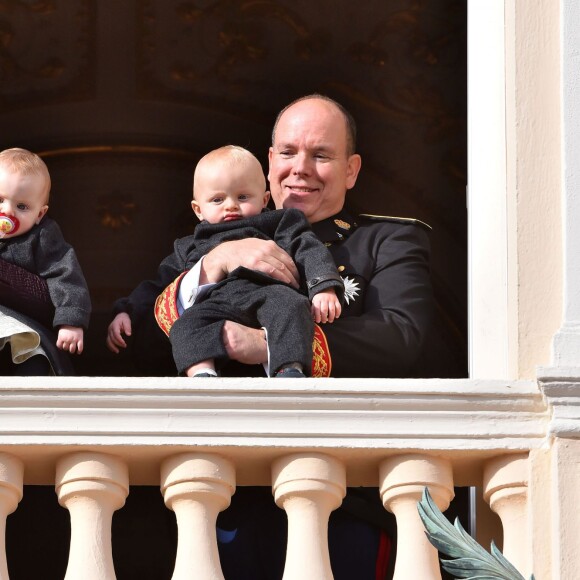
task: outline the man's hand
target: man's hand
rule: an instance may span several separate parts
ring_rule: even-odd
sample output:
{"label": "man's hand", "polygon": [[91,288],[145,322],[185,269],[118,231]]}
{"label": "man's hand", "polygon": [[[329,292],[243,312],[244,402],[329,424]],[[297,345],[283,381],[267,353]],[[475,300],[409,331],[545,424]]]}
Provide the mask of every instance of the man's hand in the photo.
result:
{"label": "man's hand", "polygon": [[83,333],[84,335],[83,328],[64,325],[59,328],[56,345],[60,349],[67,352],[81,354],[83,350]]}
{"label": "man's hand", "polygon": [[337,297],[334,289],[330,288],[316,294],[312,300],[311,312],[314,322],[319,323],[331,323],[341,315],[341,304]]}
{"label": "man's hand", "polygon": [[108,328],[108,333],[106,341],[106,345],[110,351],[116,354],[120,352],[120,348],[126,349],[127,345],[122,335],[131,336],[132,329],[130,317],[127,313],[121,312],[113,319]]}
{"label": "man's hand", "polygon": [[226,320],[222,332],[222,339],[226,349],[229,358],[245,364],[259,364],[266,363],[268,359],[267,343],[265,339],[265,332],[261,329],[256,329],[247,327],[232,321]]}
{"label": "man's hand", "polygon": [[225,242],[213,249],[204,257],[201,268],[200,284],[213,283],[219,282],[235,269],[241,266],[264,273],[281,282],[287,283],[296,288],[299,286],[299,274],[292,258],[273,241],[254,238],[248,238],[240,240]]}

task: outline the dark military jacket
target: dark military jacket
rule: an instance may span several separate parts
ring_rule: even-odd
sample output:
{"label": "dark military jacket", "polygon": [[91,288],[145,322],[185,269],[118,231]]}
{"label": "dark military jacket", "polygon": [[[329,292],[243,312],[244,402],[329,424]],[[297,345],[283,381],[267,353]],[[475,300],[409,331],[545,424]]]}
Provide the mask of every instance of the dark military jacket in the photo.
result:
{"label": "dark military jacket", "polygon": [[336,215],[312,225],[313,231],[328,247],[345,282],[345,302],[341,317],[332,324],[321,325],[329,347],[331,362],[331,377],[408,377],[417,361],[430,325],[433,311],[433,303],[429,264],[430,248],[426,225],[414,220],[366,216],[359,216],[356,220],[345,210]]}

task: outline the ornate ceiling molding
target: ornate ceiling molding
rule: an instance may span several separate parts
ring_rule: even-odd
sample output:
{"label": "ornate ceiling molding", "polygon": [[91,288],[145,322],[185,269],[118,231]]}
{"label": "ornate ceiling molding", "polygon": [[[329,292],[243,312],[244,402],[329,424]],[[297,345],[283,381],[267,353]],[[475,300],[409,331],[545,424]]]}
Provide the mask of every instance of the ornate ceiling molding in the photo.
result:
{"label": "ornate ceiling molding", "polygon": [[58,2],[54,0],[27,2],[20,0],[6,0],[0,4],[0,104],[3,113],[26,106],[46,105],[54,102],[75,101],[94,97],[96,77],[95,57],[96,29],[96,0],[80,0],[76,2]]}

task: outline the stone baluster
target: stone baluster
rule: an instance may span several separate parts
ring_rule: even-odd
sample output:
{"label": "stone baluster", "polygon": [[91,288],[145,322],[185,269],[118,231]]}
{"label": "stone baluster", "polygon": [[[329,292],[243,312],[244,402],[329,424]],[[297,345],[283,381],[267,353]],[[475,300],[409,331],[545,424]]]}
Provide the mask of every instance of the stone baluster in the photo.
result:
{"label": "stone baluster", "polygon": [[318,453],[300,453],[280,458],[273,463],[272,470],[273,489],[276,504],[286,510],[288,521],[288,543],[283,580],[327,580],[333,578],[328,549],[328,520],[331,512],[339,507],[346,492],[346,476],[344,466],[337,459]]}
{"label": "stone baluster", "polygon": [[532,572],[528,570],[530,560],[528,554],[531,541],[529,534],[527,514],[528,462],[528,454],[506,455],[492,459],[485,464],[483,481],[484,487],[484,498],[489,504],[491,508],[501,518],[503,530],[503,555],[526,577]]}
{"label": "stone baluster", "polygon": [[23,464],[19,459],[8,454],[0,453],[0,580],[9,580],[5,549],[5,537],[6,517],[11,513],[15,511],[22,497],[23,489]]}
{"label": "stone baluster", "polygon": [[449,461],[439,457],[416,454],[404,454],[385,459],[380,466],[380,491],[384,507],[396,516],[397,524],[397,552],[393,580],[406,580],[410,578],[419,578],[423,580],[441,579],[437,550],[432,546],[426,536],[424,527],[417,509],[417,504],[421,499],[424,488],[428,487],[434,501],[441,511],[446,510],[454,495],[452,469]]}
{"label": "stone baluster", "polygon": [[56,490],[59,503],[70,511],[71,537],[69,557],[65,580],[111,580],[116,579],[112,557],[111,528],[113,512],[124,505],[129,489],[129,478],[126,464],[117,457],[95,452],[79,452],[63,457],[57,462],[56,473]]}
{"label": "stone baluster", "polygon": [[161,466],[161,488],[166,506],[175,512],[178,528],[178,545],[173,580],[223,580],[217,547],[216,522],[218,513],[228,507],[235,489],[235,469],[231,462],[215,454],[186,453],[167,458]]}

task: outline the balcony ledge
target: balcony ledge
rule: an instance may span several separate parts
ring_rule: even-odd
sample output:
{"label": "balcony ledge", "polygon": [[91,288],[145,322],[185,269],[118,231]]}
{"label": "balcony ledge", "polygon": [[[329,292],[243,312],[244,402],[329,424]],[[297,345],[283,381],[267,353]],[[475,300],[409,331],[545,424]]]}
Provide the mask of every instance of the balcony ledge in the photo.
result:
{"label": "balcony ledge", "polygon": [[550,412],[535,381],[448,379],[287,379],[280,381],[253,378],[217,379],[88,377],[43,378],[0,378],[0,450],[20,456],[27,464],[27,482],[53,481],[52,465],[56,457],[82,448],[116,453],[127,460],[135,483],[158,483],[158,463],[171,454],[186,451],[212,451],[234,458],[243,454],[244,465],[238,467],[240,484],[244,485],[246,473],[269,485],[269,471],[261,467],[289,450],[325,450],[355,466],[356,478],[348,481],[352,485],[365,485],[376,480],[376,464],[390,452],[442,452],[458,461],[459,471],[470,468],[470,462],[500,453],[520,452],[544,446],[549,432]]}

